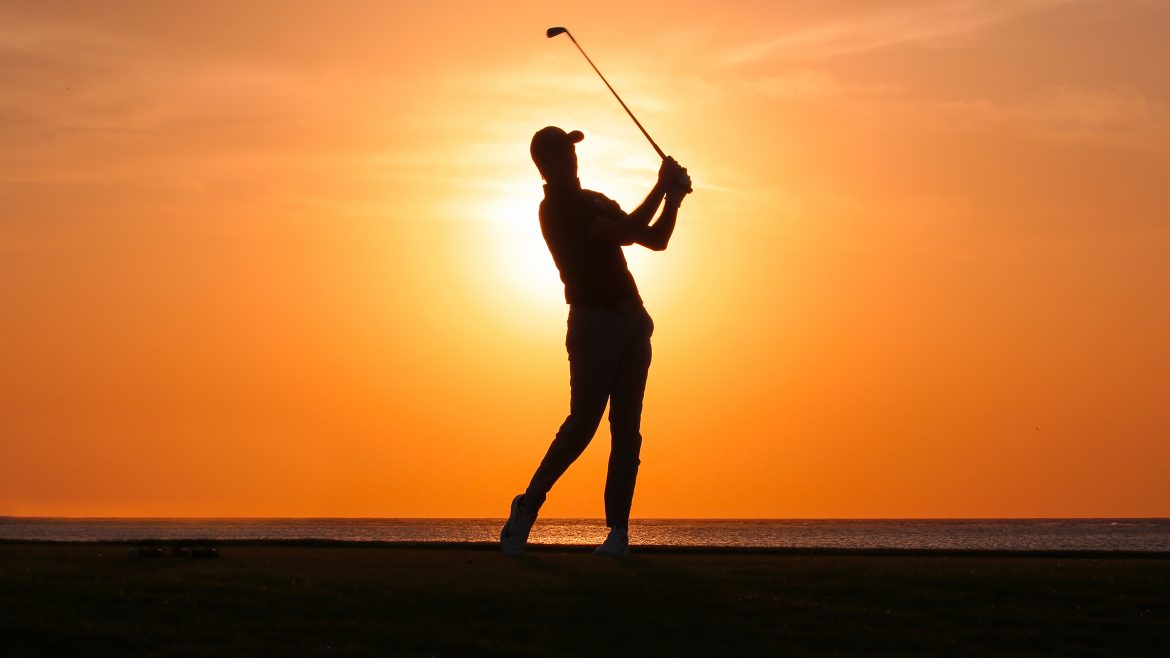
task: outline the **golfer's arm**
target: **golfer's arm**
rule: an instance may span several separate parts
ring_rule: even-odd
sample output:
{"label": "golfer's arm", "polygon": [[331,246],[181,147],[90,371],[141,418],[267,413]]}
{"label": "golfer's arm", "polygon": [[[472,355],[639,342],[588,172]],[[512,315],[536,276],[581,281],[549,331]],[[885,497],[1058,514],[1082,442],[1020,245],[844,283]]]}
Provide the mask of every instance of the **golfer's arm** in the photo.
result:
{"label": "golfer's arm", "polygon": [[599,215],[595,217],[587,235],[591,241],[603,244],[615,244],[625,246],[634,244],[645,231],[650,230],[646,226],[638,224],[628,217],[619,221],[611,218]]}
{"label": "golfer's arm", "polygon": [[667,203],[658,221],[652,226],[648,225],[665,197],[666,185],[656,184],[641,205],[628,215],[620,219],[600,215],[595,218],[589,232],[589,238],[597,242],[624,245],[641,244],[655,250],[664,250],[673,230],[678,208],[676,203],[672,210]]}
{"label": "golfer's arm", "polygon": [[665,250],[674,231],[677,219],[677,215],[680,204],[668,201],[664,206],[661,214],[658,219],[653,225],[643,228],[639,235],[633,241],[655,251]]}
{"label": "golfer's arm", "polygon": [[666,192],[666,186],[660,182],[655,185],[642,203],[634,210],[629,215],[629,221],[643,227],[647,226],[653,218],[655,213],[662,202]]}

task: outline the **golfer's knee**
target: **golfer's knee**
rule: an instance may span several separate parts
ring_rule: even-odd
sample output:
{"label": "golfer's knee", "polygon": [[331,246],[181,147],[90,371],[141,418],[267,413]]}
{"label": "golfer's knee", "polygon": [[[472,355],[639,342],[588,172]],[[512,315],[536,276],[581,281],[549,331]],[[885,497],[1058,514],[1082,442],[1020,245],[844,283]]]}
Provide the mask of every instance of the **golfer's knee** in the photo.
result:
{"label": "golfer's knee", "polygon": [[639,455],[642,442],[642,435],[636,430],[621,431],[615,427],[612,436],[612,446],[611,450],[616,453],[632,459],[636,461]]}
{"label": "golfer's knee", "polygon": [[616,409],[611,407],[609,415],[609,422],[614,431],[626,434],[636,433],[640,431],[640,425],[642,413],[641,407],[629,408],[624,405]]}
{"label": "golfer's knee", "polygon": [[558,438],[563,436],[567,439],[576,439],[588,442],[594,435],[600,423],[601,417],[600,413],[595,415],[591,414],[571,413],[564,421],[558,433]]}
{"label": "golfer's knee", "polygon": [[626,441],[641,442],[640,428],[641,422],[641,413],[619,412],[610,411],[609,422],[611,433],[615,440],[620,439]]}

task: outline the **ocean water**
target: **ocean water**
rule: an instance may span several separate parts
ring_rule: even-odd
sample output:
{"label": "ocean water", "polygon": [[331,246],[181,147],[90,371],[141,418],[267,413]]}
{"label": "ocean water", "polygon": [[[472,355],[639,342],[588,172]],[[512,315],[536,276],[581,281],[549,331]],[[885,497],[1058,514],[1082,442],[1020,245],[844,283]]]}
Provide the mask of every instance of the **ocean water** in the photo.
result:
{"label": "ocean water", "polygon": [[[809,548],[857,549],[1095,550],[1170,551],[1170,519],[953,519],[931,520],[791,520],[659,519],[631,521],[631,544],[704,547]],[[88,518],[84,519],[0,517],[0,540],[115,541],[196,539],[207,540],[321,540],[407,542],[496,542],[503,519],[381,519],[377,518],[255,519]],[[536,544],[596,544],[603,540],[606,530],[601,519],[540,519],[530,538]]]}

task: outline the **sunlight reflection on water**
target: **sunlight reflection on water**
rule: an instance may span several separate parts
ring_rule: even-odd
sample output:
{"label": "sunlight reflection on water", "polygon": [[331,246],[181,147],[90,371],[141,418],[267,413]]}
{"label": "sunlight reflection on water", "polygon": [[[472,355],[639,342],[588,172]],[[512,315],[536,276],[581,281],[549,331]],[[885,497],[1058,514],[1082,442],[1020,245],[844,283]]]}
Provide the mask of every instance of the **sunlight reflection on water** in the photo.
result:
{"label": "sunlight reflection on water", "polygon": [[[631,542],[636,545],[752,547],[1059,550],[1123,550],[1170,551],[1170,519],[850,520],[636,520],[631,523]],[[271,540],[317,539],[351,541],[430,542],[495,542],[503,519],[69,519],[0,517],[0,540],[125,541],[154,539]],[[600,519],[540,519],[532,533],[533,544],[598,544],[608,531]]]}

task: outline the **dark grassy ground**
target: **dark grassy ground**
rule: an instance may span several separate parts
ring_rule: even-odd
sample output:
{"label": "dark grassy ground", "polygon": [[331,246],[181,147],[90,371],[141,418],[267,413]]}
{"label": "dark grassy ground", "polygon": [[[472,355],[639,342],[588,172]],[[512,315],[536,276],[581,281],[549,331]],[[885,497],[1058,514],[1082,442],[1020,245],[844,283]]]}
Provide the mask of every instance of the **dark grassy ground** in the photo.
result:
{"label": "dark grassy ground", "polygon": [[491,551],[319,546],[223,545],[221,559],[166,558],[128,559],[125,545],[65,544],[0,544],[0,656],[160,655],[164,656],[415,655],[733,656],[738,655],[1166,655],[1170,647],[1170,559],[834,554],[649,554],[614,560],[575,552],[531,554],[517,560]]}

